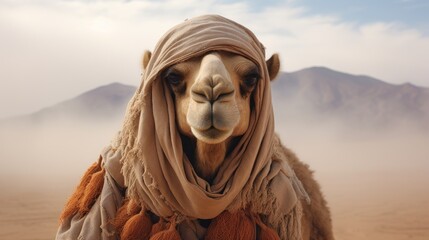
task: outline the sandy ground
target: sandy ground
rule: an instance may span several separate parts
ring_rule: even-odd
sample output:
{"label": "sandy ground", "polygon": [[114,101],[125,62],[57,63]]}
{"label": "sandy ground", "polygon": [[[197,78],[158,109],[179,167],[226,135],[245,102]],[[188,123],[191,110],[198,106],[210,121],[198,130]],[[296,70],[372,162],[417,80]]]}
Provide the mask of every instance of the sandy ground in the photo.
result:
{"label": "sandy ground", "polygon": [[325,185],[324,190],[331,208],[335,234],[337,239],[355,240],[369,239],[378,240],[388,239],[393,240],[403,240],[407,239],[420,240],[429,239],[429,192],[427,187],[422,185],[412,185],[417,183],[412,179],[408,178],[408,182],[391,181],[391,185],[387,186],[386,184],[375,181],[379,177],[373,176],[362,180],[348,179],[337,184]]}
{"label": "sandy ground", "polygon": [[55,230],[58,225],[58,221],[57,219],[65,197],[54,192],[40,192],[29,190],[24,190],[21,192],[8,193],[1,197],[0,202],[1,206],[0,211],[0,239],[16,239],[29,240],[54,239],[55,235]]}

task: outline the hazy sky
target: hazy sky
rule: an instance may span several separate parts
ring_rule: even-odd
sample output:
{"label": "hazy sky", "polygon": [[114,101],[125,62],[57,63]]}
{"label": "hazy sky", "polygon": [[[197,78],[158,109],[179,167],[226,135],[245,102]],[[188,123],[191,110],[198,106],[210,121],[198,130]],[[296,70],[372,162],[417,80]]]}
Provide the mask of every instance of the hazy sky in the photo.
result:
{"label": "hazy sky", "polygon": [[34,111],[72,97],[97,86],[114,82],[139,85],[140,59],[145,48],[151,50],[161,35],[171,27],[190,17],[208,13],[222,14],[252,29],[267,48],[267,53],[280,52],[283,71],[293,71],[312,66],[324,66],[349,73],[369,75],[396,84],[407,82],[429,87],[429,0],[382,0],[378,1],[362,0],[344,1],[300,0],[278,1],[240,1],[224,0],[200,1],[196,0],[174,1],[123,1],[23,0],[0,0],[0,118]]}

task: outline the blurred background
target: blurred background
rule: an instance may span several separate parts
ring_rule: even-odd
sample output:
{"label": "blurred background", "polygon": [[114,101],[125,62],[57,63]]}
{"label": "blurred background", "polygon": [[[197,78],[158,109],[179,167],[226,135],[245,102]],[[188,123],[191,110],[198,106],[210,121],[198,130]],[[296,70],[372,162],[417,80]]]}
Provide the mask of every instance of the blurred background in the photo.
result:
{"label": "blurred background", "polygon": [[56,1],[41,0],[25,1],[0,0],[0,239],[53,239],[58,225],[58,217],[64,204],[87,167],[91,165],[121,126],[126,105],[140,82],[140,62],[144,50],[153,50],[158,39],[170,28],[188,18],[208,13],[219,14],[243,24],[254,32],[266,47],[267,58],[273,53],[280,53],[283,71],[272,86],[277,130],[283,142],[313,169],[331,208],[336,239],[429,239],[429,89],[429,2],[424,0],[339,1],[303,0],[237,1],[233,0],[133,1],[62,0]]}

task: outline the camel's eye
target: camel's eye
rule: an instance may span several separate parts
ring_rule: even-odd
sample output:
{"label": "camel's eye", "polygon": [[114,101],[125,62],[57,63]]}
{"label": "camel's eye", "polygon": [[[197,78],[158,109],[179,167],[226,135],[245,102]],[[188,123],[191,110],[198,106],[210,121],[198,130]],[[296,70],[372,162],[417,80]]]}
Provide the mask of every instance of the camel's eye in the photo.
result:
{"label": "camel's eye", "polygon": [[243,79],[244,83],[247,87],[251,87],[255,86],[259,79],[260,79],[260,75],[257,69],[254,69],[245,74]]}
{"label": "camel's eye", "polygon": [[259,80],[260,80],[261,76],[260,77],[259,71],[257,67],[253,67],[245,71],[241,78],[242,80],[242,84],[240,84],[240,92],[243,97],[248,97],[251,93]]}
{"label": "camel's eye", "polygon": [[182,82],[183,78],[182,74],[174,69],[168,69],[164,72],[163,77],[170,85],[175,86],[179,85]]}

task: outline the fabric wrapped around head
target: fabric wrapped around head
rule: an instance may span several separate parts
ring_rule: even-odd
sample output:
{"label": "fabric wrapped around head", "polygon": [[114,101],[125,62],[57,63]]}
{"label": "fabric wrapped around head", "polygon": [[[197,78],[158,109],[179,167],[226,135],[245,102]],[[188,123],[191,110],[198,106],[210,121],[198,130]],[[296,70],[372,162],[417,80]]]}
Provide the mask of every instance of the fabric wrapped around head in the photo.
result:
{"label": "fabric wrapped around head", "polygon": [[[264,47],[250,30],[228,19],[215,15],[207,15],[187,20],[168,31],[157,44],[143,76],[141,85],[129,103],[123,128],[119,137],[119,148],[122,152],[122,170],[130,198],[141,203],[146,208],[161,217],[167,218],[175,215],[190,218],[211,219],[235,205],[246,205],[250,200],[250,193],[256,178],[262,179],[270,174],[271,159],[274,134],[274,122],[270,88],[270,81],[265,61]],[[241,55],[254,62],[260,69],[261,78],[253,95],[254,108],[252,109],[249,127],[233,151],[229,154],[220,168],[212,184],[199,177],[194,170],[189,160],[183,151],[181,138],[176,125],[174,103],[166,84],[160,77],[160,73],[169,66],[206,53],[211,51],[225,51]]]}

